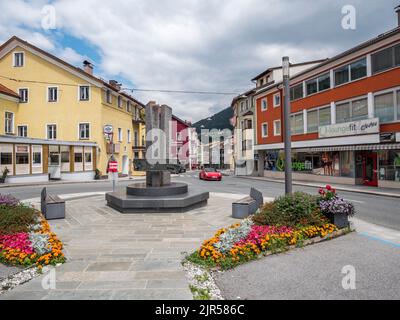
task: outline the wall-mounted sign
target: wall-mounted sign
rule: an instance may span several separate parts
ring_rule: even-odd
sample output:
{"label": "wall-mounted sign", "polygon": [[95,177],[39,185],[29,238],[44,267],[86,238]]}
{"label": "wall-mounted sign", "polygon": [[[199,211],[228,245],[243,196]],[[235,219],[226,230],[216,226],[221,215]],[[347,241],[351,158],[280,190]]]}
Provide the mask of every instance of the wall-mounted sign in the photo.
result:
{"label": "wall-mounted sign", "polygon": [[29,147],[27,146],[21,146],[17,145],[16,148],[16,153],[29,153]]}
{"label": "wall-mounted sign", "polygon": [[393,133],[381,133],[380,136],[380,142],[383,143],[391,143],[396,142],[396,137],[395,133],[391,132]]}
{"label": "wall-mounted sign", "polygon": [[319,138],[326,138],[346,136],[369,134],[380,133],[380,127],[379,118],[373,118],[375,119],[370,119],[339,124],[324,126],[319,128]]}
{"label": "wall-mounted sign", "polygon": [[103,130],[104,132],[104,134],[109,135],[113,133],[113,126],[111,125],[105,125]]}

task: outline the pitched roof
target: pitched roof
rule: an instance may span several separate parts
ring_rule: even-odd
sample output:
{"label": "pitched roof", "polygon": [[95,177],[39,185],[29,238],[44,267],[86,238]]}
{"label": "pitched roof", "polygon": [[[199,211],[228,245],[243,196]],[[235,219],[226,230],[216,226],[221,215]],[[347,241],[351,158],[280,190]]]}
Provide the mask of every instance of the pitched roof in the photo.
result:
{"label": "pitched roof", "polygon": [[8,40],[0,46],[0,51],[2,50],[14,41],[19,42],[28,47],[52,59],[68,68],[72,69],[80,74],[93,80],[99,82],[104,86],[113,91],[127,98],[132,100],[139,105],[144,108],[146,106],[134,98],[130,95],[124,92],[118,90],[108,83],[102,79],[88,73],[82,69],[74,66],[63,60],[35,46],[27,41],[23,40],[17,36],[13,36]]}
{"label": "pitched roof", "polygon": [[16,98],[19,98],[19,95],[17,93],[10,89],[6,87],[0,83],[0,93]]}

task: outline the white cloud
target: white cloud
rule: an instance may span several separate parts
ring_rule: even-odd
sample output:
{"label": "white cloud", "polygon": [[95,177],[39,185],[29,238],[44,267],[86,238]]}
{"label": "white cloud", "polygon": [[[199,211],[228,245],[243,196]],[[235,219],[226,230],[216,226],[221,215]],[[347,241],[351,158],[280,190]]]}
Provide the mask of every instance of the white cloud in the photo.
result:
{"label": "white cloud", "polygon": [[[58,31],[72,35],[98,49],[101,60],[94,71],[106,78],[121,77],[131,81],[128,85],[146,89],[166,89],[198,91],[243,91],[252,86],[250,79],[268,67],[280,64],[282,56],[289,55],[294,63],[329,57],[341,50],[351,47],[357,39],[365,40],[372,36],[370,29],[372,24],[381,27],[376,34],[387,29],[388,17],[393,14],[393,7],[388,6],[384,16],[374,23],[378,8],[382,7],[381,0],[352,0],[364,19],[357,19],[365,24],[355,32],[345,33],[340,27],[341,5],[346,4],[345,0],[330,2],[322,0],[233,0],[222,2],[218,0],[137,0],[133,1],[121,0],[108,1],[88,0],[55,0],[51,2],[56,6]],[[18,0],[12,2],[0,0],[0,40],[6,40],[11,34],[16,34],[76,65],[84,59],[78,48],[64,47],[59,43],[53,43],[52,33],[40,31],[41,8],[50,1],[41,0],[29,2]],[[215,96],[151,93],[135,93],[143,103],[153,100],[170,105],[179,117],[194,121],[209,116],[209,111],[230,106],[232,96]],[[394,3],[398,0],[387,0]]]}

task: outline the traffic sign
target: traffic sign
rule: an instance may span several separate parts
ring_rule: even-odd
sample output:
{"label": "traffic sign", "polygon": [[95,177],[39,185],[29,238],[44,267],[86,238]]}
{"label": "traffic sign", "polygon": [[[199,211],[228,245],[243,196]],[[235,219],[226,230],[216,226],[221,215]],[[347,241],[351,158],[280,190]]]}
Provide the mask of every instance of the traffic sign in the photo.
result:
{"label": "traffic sign", "polygon": [[118,172],[118,162],[116,161],[110,161],[109,163],[108,170],[109,172],[114,173]]}

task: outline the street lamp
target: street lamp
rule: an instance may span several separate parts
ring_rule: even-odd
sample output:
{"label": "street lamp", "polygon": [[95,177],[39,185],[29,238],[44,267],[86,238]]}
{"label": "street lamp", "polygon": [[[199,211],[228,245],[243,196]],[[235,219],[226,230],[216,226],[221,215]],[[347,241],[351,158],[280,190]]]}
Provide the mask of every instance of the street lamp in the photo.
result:
{"label": "street lamp", "polygon": [[283,75],[284,99],[284,124],[285,132],[284,136],[285,162],[285,194],[292,194],[292,167],[291,144],[291,123],[290,119],[291,115],[290,94],[289,79],[290,81],[290,66],[289,57],[283,57],[282,61]]}

